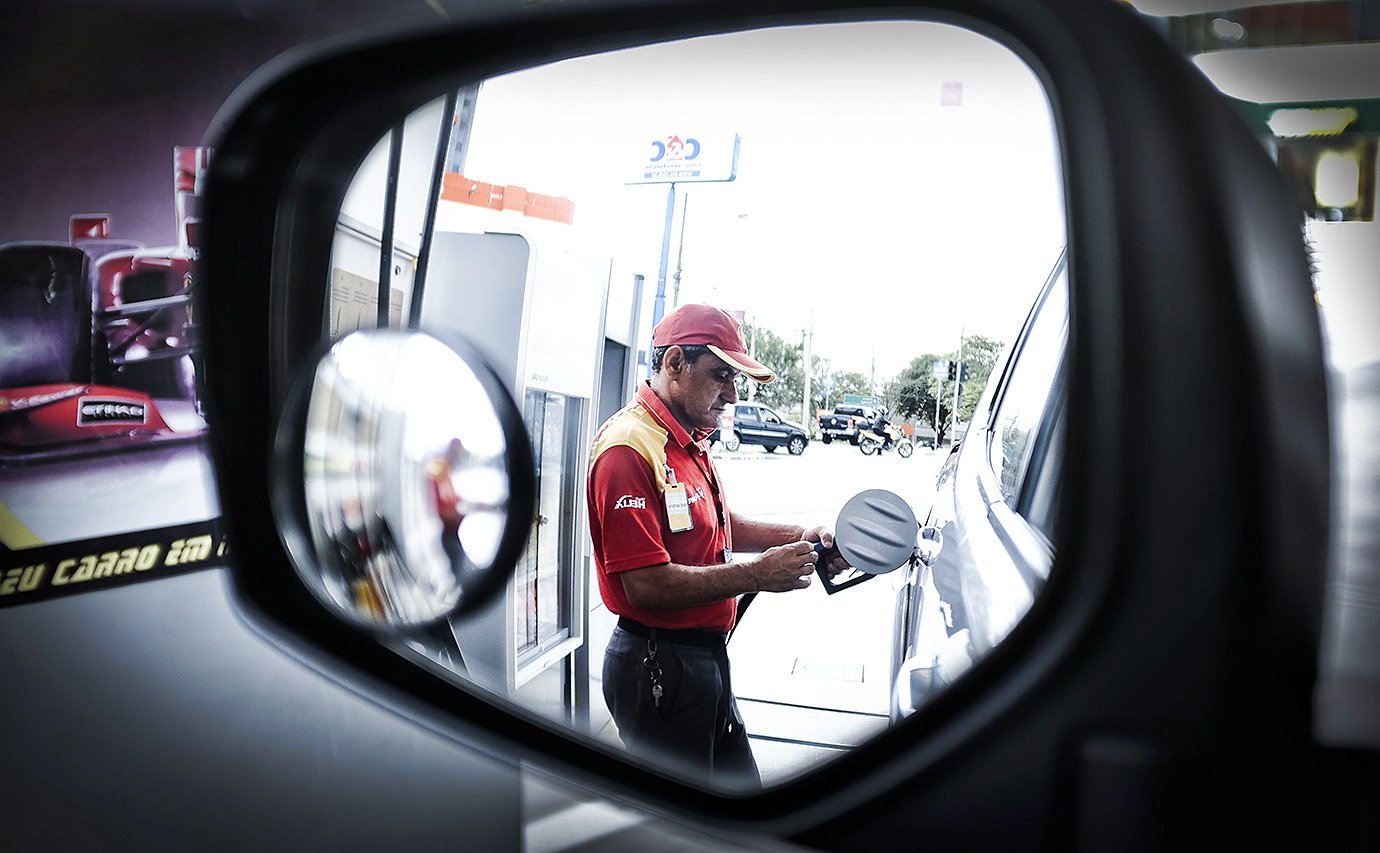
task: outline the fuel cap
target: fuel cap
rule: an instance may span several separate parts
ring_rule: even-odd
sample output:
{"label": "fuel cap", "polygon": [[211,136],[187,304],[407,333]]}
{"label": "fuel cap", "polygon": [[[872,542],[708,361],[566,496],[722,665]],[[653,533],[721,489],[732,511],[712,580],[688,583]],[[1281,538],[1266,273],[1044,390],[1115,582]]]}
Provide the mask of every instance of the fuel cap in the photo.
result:
{"label": "fuel cap", "polygon": [[873,575],[888,573],[907,563],[915,551],[918,525],[915,515],[904,499],[892,492],[881,489],[871,489],[859,493],[849,500],[841,510],[834,531],[836,545],[851,565],[863,572]]}

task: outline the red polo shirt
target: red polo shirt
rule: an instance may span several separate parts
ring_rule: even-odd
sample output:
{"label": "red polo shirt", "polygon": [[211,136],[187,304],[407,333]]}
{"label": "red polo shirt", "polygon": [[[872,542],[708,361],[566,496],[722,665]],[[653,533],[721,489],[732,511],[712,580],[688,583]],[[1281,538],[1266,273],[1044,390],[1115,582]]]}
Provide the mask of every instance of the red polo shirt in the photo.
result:
{"label": "red polo shirt", "polygon": [[[734,626],[735,602],[732,598],[702,607],[648,610],[636,608],[628,600],[619,573],[667,563],[696,566],[725,564],[731,544],[727,506],[707,442],[708,431],[691,435],[677,421],[645,382],[631,402],[607,421],[596,435],[591,457],[587,496],[595,565],[602,597],[609,610],[654,627],[707,629],[726,632]],[[670,529],[664,491],[673,474],[674,481],[685,485],[693,527],[673,534]]]}

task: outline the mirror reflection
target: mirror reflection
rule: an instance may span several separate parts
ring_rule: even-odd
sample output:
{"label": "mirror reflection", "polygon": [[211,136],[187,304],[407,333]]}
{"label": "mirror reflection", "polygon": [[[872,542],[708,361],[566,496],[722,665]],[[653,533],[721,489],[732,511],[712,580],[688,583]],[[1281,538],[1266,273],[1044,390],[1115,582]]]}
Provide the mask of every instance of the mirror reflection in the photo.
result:
{"label": "mirror reflection", "polygon": [[374,628],[420,627],[478,604],[470,601],[487,572],[493,572],[508,514],[509,484],[506,440],[496,408],[470,365],[454,349],[422,333],[370,331],[347,335],[333,345],[314,370],[306,417],[303,488],[314,560],[298,560],[299,569],[315,593],[348,620]]}
{"label": "mirror reflection", "polygon": [[[362,165],[341,210],[332,259],[327,330],[337,337],[366,326],[412,327],[468,340],[503,379],[521,408],[539,475],[527,545],[498,601],[396,644],[404,657],[504,703],[689,780],[738,791],[788,780],[905,721],[1002,641],[1038,595],[1052,566],[1067,316],[1062,177],[1049,99],[1032,70],[1003,45],[958,27],[917,21],[765,29],[614,52],[511,73],[442,96],[399,122]],[[895,566],[855,567],[832,540],[846,503],[869,489],[892,493],[909,508]],[[462,404],[436,413],[453,431],[476,416]],[[861,576],[877,580],[836,590],[823,581]],[[413,387],[418,404],[447,390]],[[393,457],[422,474],[428,459]],[[374,451],[380,473],[393,450]]]}

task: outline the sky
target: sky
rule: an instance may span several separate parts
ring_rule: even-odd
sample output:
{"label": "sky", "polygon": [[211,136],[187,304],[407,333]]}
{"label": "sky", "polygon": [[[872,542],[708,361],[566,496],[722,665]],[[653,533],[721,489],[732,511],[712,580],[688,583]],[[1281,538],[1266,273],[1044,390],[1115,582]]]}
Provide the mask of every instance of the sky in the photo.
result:
{"label": "sky", "polygon": [[1048,99],[1034,72],[1010,51],[985,37],[943,23],[889,22],[774,29],[691,40],[573,60],[487,80],[480,90],[465,168],[467,177],[573,199],[579,244],[619,275],[644,274],[648,314],[657,285],[669,185],[635,183],[657,139],[692,138],[719,152],[736,133],[741,145],[733,182],[677,183],[665,289],[667,311],[675,301],[673,273],[681,266],[680,302],[705,302],[745,312],[749,320],[795,342],[811,333],[811,352],[837,369],[856,370],[884,382],[921,353],[952,351],[964,333],[1010,341],[1066,239],[1059,154]]}

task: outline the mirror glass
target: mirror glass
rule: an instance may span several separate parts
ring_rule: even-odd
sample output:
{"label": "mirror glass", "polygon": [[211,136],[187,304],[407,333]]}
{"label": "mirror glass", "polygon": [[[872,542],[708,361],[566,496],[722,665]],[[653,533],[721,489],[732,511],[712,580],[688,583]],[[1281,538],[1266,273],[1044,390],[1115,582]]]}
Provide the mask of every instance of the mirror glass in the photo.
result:
{"label": "mirror glass", "polygon": [[[521,408],[539,481],[526,546],[502,595],[486,607],[395,642],[401,665],[428,666],[457,685],[675,776],[731,791],[784,782],[904,723],[1004,638],[1037,596],[1052,566],[1066,314],[1065,227],[1060,150],[1048,94],[1028,64],[993,39],[944,23],[892,21],[767,29],[651,45],[521,70],[446,93],[398,122],[362,163],[343,205],[332,251],[328,334],[375,326],[412,327],[469,341],[500,376]],[[641,621],[727,632],[738,587],[705,602],[640,597],[636,572],[657,572],[685,538],[731,526],[732,548],[696,558],[755,578],[783,532],[833,526],[850,497],[873,488],[899,494],[928,529],[924,559],[829,596],[820,585],[742,598],[727,650],[734,704],[687,688],[724,655],[662,638],[654,660],[647,639],[620,626],[635,592]],[[681,398],[676,407],[709,442],[701,476],[659,455],[670,445],[626,421],[655,415],[619,414],[658,372],[651,331],[664,316],[692,303],[720,307],[736,322],[743,352],[777,373],[770,385],[728,373],[695,416]],[[426,454],[373,449],[369,464],[402,466],[420,490],[427,461],[458,429],[476,428],[472,397],[434,405]],[[717,714],[719,758],[678,733],[633,732],[613,711],[631,701],[646,715],[678,722],[697,701]],[[591,482],[607,452],[640,473],[647,488]],[[405,546],[441,567],[433,518]],[[622,439],[600,438],[601,424],[622,417]],[[672,512],[689,515],[691,528],[673,532]],[[455,395],[450,383],[431,383],[439,397]]]}
{"label": "mirror glass", "polygon": [[295,561],[308,586],[335,611],[351,621],[375,629],[417,628],[480,606],[487,576],[508,568],[496,564],[510,517],[510,451],[499,413],[502,409],[462,355],[435,338],[419,332],[371,330],[351,333],[333,344],[311,376],[303,444],[302,481],[311,554]]}

